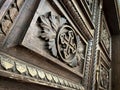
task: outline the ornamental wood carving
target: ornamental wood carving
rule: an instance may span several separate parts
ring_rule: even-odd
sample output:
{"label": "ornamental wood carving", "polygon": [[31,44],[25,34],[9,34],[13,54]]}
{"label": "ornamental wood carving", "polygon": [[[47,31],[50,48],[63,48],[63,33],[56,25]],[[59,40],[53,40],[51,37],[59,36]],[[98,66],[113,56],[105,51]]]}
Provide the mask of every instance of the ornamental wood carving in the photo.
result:
{"label": "ornamental wood carving", "polygon": [[109,86],[109,72],[104,68],[105,67],[101,65],[100,68],[100,86],[105,89],[108,90]]}
{"label": "ornamental wood carving", "polygon": [[[13,24],[15,20],[15,19],[19,13],[20,10],[22,6],[25,1],[26,0],[7,0],[9,1],[5,1],[3,5],[3,7],[1,7],[1,10],[5,11],[3,13],[2,11],[1,17],[3,18],[0,18],[0,29],[2,33],[2,34],[6,35],[8,31],[9,31]],[[8,7],[5,7],[6,6]]]}
{"label": "ornamental wood carving", "polygon": [[22,61],[23,60],[19,60],[15,58],[0,52],[0,65],[3,67],[0,67],[0,72],[1,72],[5,73],[2,75],[7,74],[5,75],[12,74],[8,77],[11,78],[13,78],[19,80],[26,81],[28,80],[29,82],[36,83],[42,85],[50,86],[51,88],[51,86],[54,87],[59,87],[59,89],[62,88],[60,89],[75,90],[85,90],[83,86],[82,85],[69,80],[64,78],[65,77],[61,77],[58,75],[42,69],[33,65],[30,64]]}
{"label": "ornamental wood carving", "polygon": [[[102,32],[100,32],[101,24],[102,7],[102,3],[98,4],[99,0],[85,0],[81,1],[67,0],[35,0],[38,2],[39,6],[36,5],[36,9],[33,9],[35,2],[34,0],[6,0],[4,4],[10,6],[2,11],[6,11],[1,15],[0,22],[0,27],[1,33],[5,36],[10,29],[15,25],[16,27],[21,27],[23,28],[14,28],[10,34],[7,38],[12,37],[7,41],[11,44],[12,38],[16,45],[17,46],[10,48],[1,49],[6,52],[12,56],[7,55],[4,53],[0,52],[0,71],[3,76],[14,79],[19,80],[35,83],[48,87],[52,87],[60,89],[73,90],[96,90],[94,89],[108,90],[110,86],[110,76],[109,72],[110,66],[109,62],[108,57],[106,57],[105,51],[101,47],[100,38],[107,49],[109,49],[111,46],[110,36],[106,30],[108,28],[104,27],[103,28]],[[104,55],[106,60],[99,60],[99,53],[102,52]],[[17,17],[20,16],[21,21],[17,23],[17,25],[15,20],[19,21]],[[17,44],[14,40],[17,37],[21,37],[17,40]],[[29,18],[26,17],[30,14],[34,14]],[[24,14],[26,11],[30,11],[29,14]],[[20,60],[11,56],[19,57],[21,60]],[[22,14],[19,10],[23,10]],[[23,32],[17,32],[17,30],[21,31]],[[78,2],[84,2],[80,4]],[[92,18],[88,18],[89,15]],[[91,25],[94,23],[95,26]],[[25,8],[20,8],[23,6]],[[24,19],[22,17],[25,15]],[[90,29],[95,29],[93,31]],[[15,35],[16,33],[16,37],[13,37]],[[97,6],[100,4],[100,7]],[[26,20],[25,22],[22,20]],[[101,34],[101,38],[99,35]],[[79,6],[82,5],[84,6]],[[8,49],[8,53],[7,50]],[[100,52],[99,51],[100,48]]]}
{"label": "ornamental wood carving", "polygon": [[53,13],[49,12],[44,15],[42,15],[38,18],[37,22],[42,29],[40,35],[40,37],[44,39],[46,42],[47,40],[48,45],[48,49],[51,50],[53,56],[59,58],[69,65],[73,67],[77,67],[75,66],[79,65],[80,60],[83,59],[84,61],[84,56],[83,54],[84,48],[83,44],[82,44],[79,36],[77,35],[76,34],[75,30],[69,25],[67,24],[67,20],[65,18],[58,16],[53,15],[51,14]]}
{"label": "ornamental wood carving", "polygon": [[107,25],[106,27],[105,22],[103,22],[103,26],[101,32],[101,39],[106,47],[109,52],[110,46],[110,36],[107,30]]}
{"label": "ornamental wood carving", "polygon": [[92,4],[93,6],[93,0],[84,0],[86,1],[88,6],[91,11],[92,11],[92,6],[93,8]]}
{"label": "ornamental wood carving", "polygon": [[[79,32],[70,22],[63,14],[59,14],[58,11],[53,8],[48,1],[45,1],[44,4],[40,3],[44,6],[43,7],[39,6],[31,22],[30,26],[27,31],[22,42],[22,45],[33,51],[38,54],[43,56],[47,58],[51,61],[56,63],[57,62],[58,62],[64,66],[66,65],[70,66],[68,68],[72,69],[72,68],[78,72],[83,77],[84,70],[85,64],[85,60],[87,47],[87,43],[80,33],[77,32]],[[41,9],[45,8],[45,11],[41,10]],[[46,4],[48,4],[48,7],[46,7]],[[60,11],[59,11],[59,12],[63,13]]]}

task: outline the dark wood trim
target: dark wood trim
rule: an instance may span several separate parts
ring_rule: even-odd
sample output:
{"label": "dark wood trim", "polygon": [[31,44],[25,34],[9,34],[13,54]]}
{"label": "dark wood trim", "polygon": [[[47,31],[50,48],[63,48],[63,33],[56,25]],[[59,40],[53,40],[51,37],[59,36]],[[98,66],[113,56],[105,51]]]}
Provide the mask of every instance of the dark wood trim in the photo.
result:
{"label": "dark wood trim", "polygon": [[[82,34],[87,41],[91,40],[93,36],[86,25],[86,24],[82,18],[79,13],[76,9],[76,8],[72,2],[72,1],[65,0],[63,1],[61,0],[59,1],[64,8],[68,14],[69,16],[72,20],[78,29],[81,34],[82,32]],[[70,11],[72,12],[69,12]],[[71,13],[72,13],[72,14],[71,15]],[[93,28],[92,27],[92,29],[93,29]]]}
{"label": "dark wood trim", "polygon": [[78,83],[71,81],[65,78],[60,76],[48,71],[42,69],[38,67],[28,63],[24,62],[23,61],[10,56],[4,53],[0,52],[0,76],[13,79],[29,83],[40,84],[38,85],[43,85],[56,88],[67,90],[74,90],[78,89],[79,90],[84,89],[84,87]]}
{"label": "dark wood trim", "polygon": [[120,19],[118,14],[119,12],[117,8],[115,7],[118,7],[116,3],[117,0],[103,0],[103,8],[106,20],[107,20],[108,26],[112,35],[117,34],[119,34],[120,32],[120,23],[119,25],[120,22],[119,21]]}

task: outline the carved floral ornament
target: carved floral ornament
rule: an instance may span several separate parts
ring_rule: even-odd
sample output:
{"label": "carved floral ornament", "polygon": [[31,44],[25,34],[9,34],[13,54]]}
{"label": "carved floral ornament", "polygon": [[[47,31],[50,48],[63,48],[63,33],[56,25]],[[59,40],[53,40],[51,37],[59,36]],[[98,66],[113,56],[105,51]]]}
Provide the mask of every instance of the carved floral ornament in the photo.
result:
{"label": "carved floral ornament", "polygon": [[43,15],[39,16],[37,22],[41,29],[40,37],[44,39],[46,42],[47,40],[49,50],[51,50],[52,55],[57,58],[59,58],[70,66],[73,67],[77,67],[75,66],[79,65],[79,62],[80,60],[84,60],[84,54],[83,56],[84,48],[84,47],[81,41],[79,36],[78,36],[73,28],[69,25],[67,23],[66,19],[62,17],[53,15],[51,14],[53,13],[49,12]]}

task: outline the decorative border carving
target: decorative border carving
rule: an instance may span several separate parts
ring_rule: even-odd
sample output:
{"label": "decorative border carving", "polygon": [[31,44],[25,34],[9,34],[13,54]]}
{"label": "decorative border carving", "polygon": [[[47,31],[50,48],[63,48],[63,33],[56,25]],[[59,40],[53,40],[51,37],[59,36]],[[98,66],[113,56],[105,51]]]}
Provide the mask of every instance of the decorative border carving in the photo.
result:
{"label": "decorative border carving", "polygon": [[[12,26],[15,19],[19,13],[20,10],[25,1],[26,0],[6,0],[2,7],[1,6],[1,10],[5,11],[1,14],[0,21],[0,29],[1,33],[0,34],[2,33],[2,34],[6,35],[9,30]],[[4,7],[7,6],[7,8]]]}
{"label": "decorative border carving", "polygon": [[84,78],[83,83],[83,84],[85,88],[85,90],[88,90],[90,87],[90,78],[91,72],[90,74],[91,70],[92,58],[91,59],[92,54],[93,42],[93,40],[90,40],[88,46],[88,48],[86,62],[85,67],[86,65],[85,70]]}
{"label": "decorative border carving", "polygon": [[101,30],[100,39],[100,43],[103,49],[107,55],[110,59],[111,61],[111,37],[108,26],[107,25],[106,20],[104,16],[104,12],[102,15],[102,19]]}
{"label": "decorative border carving", "polygon": [[103,88],[107,90],[109,87],[109,71],[104,67],[105,66],[101,64],[100,67],[100,79],[99,84],[100,82],[100,88]]}
{"label": "decorative border carving", "polygon": [[90,13],[89,14],[89,16],[92,16],[93,12],[93,10],[94,0],[83,0],[85,7],[87,10],[86,12]]}
{"label": "decorative border carving", "polygon": [[[44,2],[41,1],[39,4],[37,11],[34,15],[33,19],[33,23],[31,20],[30,28],[28,28],[28,29],[22,41],[21,40],[21,45],[22,45],[35,52],[43,56],[53,62],[59,65],[80,77],[84,78],[83,77],[84,71],[86,59],[86,55],[88,43],[86,39],[83,38],[83,36],[76,27],[73,23],[71,19],[67,16],[67,14],[63,8],[57,0],[53,0],[50,2],[46,0],[44,0]],[[77,48],[77,52],[75,56],[75,59],[72,58],[72,60],[68,59],[69,62],[66,62],[61,58],[59,53],[58,50],[54,49],[58,47],[54,44],[56,44],[58,40],[56,40],[62,26],[70,26],[67,28],[65,27],[61,29],[69,29],[69,31],[72,31],[73,28],[75,33],[76,33],[75,37],[77,38],[77,45],[79,49],[79,51]],[[46,11],[41,10],[45,7],[46,9]],[[47,8],[45,3],[49,4]],[[66,21],[63,23],[61,23],[61,21]],[[54,10],[53,12],[51,8],[55,9]],[[61,10],[57,11],[57,9],[58,8]],[[54,4],[55,6],[57,8],[54,8]],[[82,42],[83,44],[83,48],[82,47]],[[84,48],[85,52],[82,49]],[[56,57],[56,52],[57,51],[57,55]],[[67,46],[65,45],[64,45],[65,47]],[[61,24],[63,25],[58,25]],[[33,38],[30,37],[32,36]],[[48,36],[47,38],[45,37]],[[47,57],[45,56],[48,55]],[[53,7],[52,5],[53,3]],[[46,23],[47,21],[47,25]],[[74,69],[74,73],[73,71]],[[72,28],[69,28],[70,27]],[[29,43],[30,42],[32,43]],[[62,61],[64,62],[61,62]]]}
{"label": "decorative border carving", "polygon": [[[84,36],[86,39],[90,40],[90,38],[92,38],[92,35],[91,32],[89,31],[89,28],[86,26],[86,22],[82,18],[77,9],[76,9],[76,6],[73,4],[73,1],[70,0],[60,0],[60,3],[65,7],[65,9],[68,11],[68,13],[71,17],[73,19],[73,21],[80,30],[82,30],[82,31],[80,31]],[[91,28],[93,29],[94,27],[92,23],[91,24],[90,26],[92,26]],[[79,26],[78,23],[79,23]],[[71,11],[69,12],[69,11]],[[70,13],[70,12],[72,12]],[[72,13],[72,14],[71,14]]]}
{"label": "decorative border carving", "polygon": [[44,81],[45,83],[49,83],[53,84],[53,87],[56,87],[61,88],[61,87],[65,89],[66,88],[68,90],[68,89],[71,90],[85,90],[83,86],[80,84],[75,83],[71,81],[67,80],[64,78],[57,75],[51,73],[47,71],[43,70],[42,69],[29,64],[24,62],[12,57],[7,55],[3,53],[0,53],[0,64],[1,68],[0,70],[4,71],[3,72],[5,71],[13,73],[13,77],[14,79],[14,74],[17,74],[24,78],[25,76],[26,78],[26,76],[31,78],[34,79],[36,79],[34,80],[41,83],[37,83],[40,84],[42,83],[40,81]]}
{"label": "decorative border carving", "polygon": [[107,58],[102,51],[98,50],[99,54],[98,52],[98,60],[97,71],[95,72],[97,72],[96,76],[97,80],[96,78],[97,82],[96,85],[97,83],[97,88],[100,89],[104,89],[109,90],[107,89],[111,86],[109,86],[111,82],[110,79],[110,75],[109,71],[111,67],[110,64],[111,63],[107,61]]}
{"label": "decorative border carving", "polygon": [[[93,56],[92,69],[92,73],[93,71],[92,76],[92,90],[95,90],[96,84],[96,80],[97,70],[97,66],[98,62],[97,64],[98,60],[98,49],[100,34],[99,36],[100,32],[101,19],[102,13],[102,1],[100,1],[100,3],[98,7],[95,8],[98,9],[98,13],[97,11],[98,15],[96,15],[97,23],[96,22],[95,27],[96,31],[95,29],[96,33],[95,31],[94,45],[94,56],[93,54],[94,58]],[[95,11],[96,11],[96,10],[95,9]],[[98,19],[97,20],[97,18],[98,18]]]}

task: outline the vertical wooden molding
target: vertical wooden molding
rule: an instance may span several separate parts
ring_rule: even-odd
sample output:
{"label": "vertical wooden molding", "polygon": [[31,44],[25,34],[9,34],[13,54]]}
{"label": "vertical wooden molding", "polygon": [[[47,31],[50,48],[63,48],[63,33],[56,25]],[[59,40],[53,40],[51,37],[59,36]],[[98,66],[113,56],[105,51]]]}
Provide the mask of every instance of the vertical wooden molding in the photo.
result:
{"label": "vertical wooden molding", "polygon": [[110,38],[110,58],[112,61],[112,38]]}
{"label": "vertical wooden molding", "polygon": [[85,90],[89,90],[90,86],[90,75],[91,67],[91,63],[92,57],[91,59],[92,54],[93,40],[90,40],[88,44],[87,56],[86,61],[85,73],[84,77],[83,84],[85,88]]}
{"label": "vertical wooden molding", "polygon": [[94,7],[92,20],[94,25],[95,25],[97,12],[98,2],[98,0],[95,0],[95,2]]}
{"label": "vertical wooden molding", "polygon": [[109,85],[109,90],[112,90],[112,81],[111,83],[112,79],[112,69],[110,69],[109,72],[109,78],[110,76],[109,80],[110,84]]}
{"label": "vertical wooden molding", "polygon": [[[98,11],[98,22],[95,27],[96,31],[95,29],[95,33],[94,37],[95,35],[94,42],[94,53],[93,57],[94,55],[93,60],[93,66],[92,73],[93,71],[92,78],[92,90],[95,90],[96,80],[96,72],[97,68],[98,56],[98,47],[99,41],[100,27],[101,23],[102,9],[102,0],[100,2],[100,3]],[[97,8],[96,7],[96,9],[97,9]]]}

